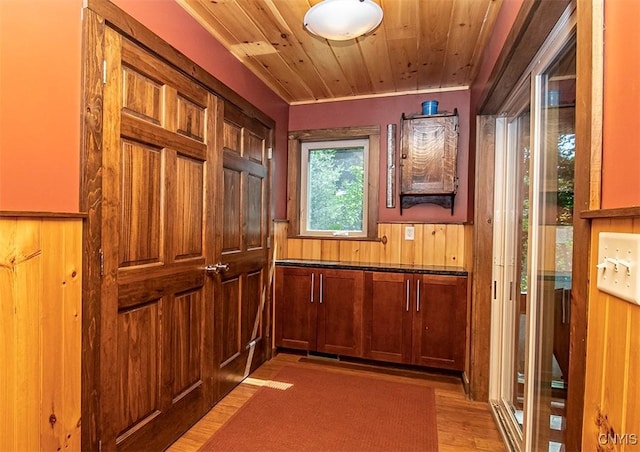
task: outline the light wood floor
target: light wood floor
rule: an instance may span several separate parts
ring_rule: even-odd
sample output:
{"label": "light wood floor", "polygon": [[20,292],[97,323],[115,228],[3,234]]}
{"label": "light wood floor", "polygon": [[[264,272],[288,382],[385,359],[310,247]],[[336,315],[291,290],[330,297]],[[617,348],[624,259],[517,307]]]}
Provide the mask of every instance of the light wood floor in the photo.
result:
{"label": "light wood floor", "polygon": [[280,353],[262,366],[221,401],[195,425],[168,449],[171,452],[193,452],[203,445],[258,389],[262,381],[269,380],[284,366],[323,367],[331,366],[332,370],[345,373],[368,374],[375,373],[376,377],[397,381],[410,381],[415,384],[422,384],[435,388],[436,400],[439,452],[488,451],[494,452],[505,450],[502,440],[494,421],[487,403],[474,402],[466,399],[460,380],[453,376],[412,372],[392,373],[381,372],[380,368],[365,365],[336,362],[308,358],[292,354]]}

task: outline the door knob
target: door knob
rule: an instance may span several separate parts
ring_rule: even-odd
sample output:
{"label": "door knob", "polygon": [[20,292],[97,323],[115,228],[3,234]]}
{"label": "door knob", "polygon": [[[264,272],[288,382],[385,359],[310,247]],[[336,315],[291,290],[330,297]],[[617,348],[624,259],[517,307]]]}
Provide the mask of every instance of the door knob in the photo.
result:
{"label": "door knob", "polygon": [[224,263],[218,262],[218,263],[211,265],[211,264],[206,266],[205,269],[208,272],[219,273],[229,271],[230,267],[228,263]]}

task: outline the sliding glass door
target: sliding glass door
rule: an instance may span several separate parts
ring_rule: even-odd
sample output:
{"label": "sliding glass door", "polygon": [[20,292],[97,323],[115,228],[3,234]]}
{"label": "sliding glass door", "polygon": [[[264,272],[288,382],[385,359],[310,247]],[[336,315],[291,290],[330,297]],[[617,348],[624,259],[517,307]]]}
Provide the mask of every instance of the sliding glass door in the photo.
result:
{"label": "sliding glass door", "polygon": [[498,120],[497,131],[501,138],[501,152],[496,157],[495,194],[496,204],[494,238],[494,311],[494,335],[499,338],[492,350],[493,357],[500,357],[496,401],[510,441],[518,449],[522,447],[525,393],[526,351],[525,347],[528,334],[527,310],[528,302],[529,222],[530,207],[531,111],[529,100],[529,83],[522,87],[510,114]]}
{"label": "sliding glass door", "polygon": [[535,311],[535,317],[530,324],[532,329],[531,340],[532,352],[530,358],[531,378],[530,397],[532,408],[529,412],[532,417],[530,441],[533,450],[561,450],[566,426],[565,405],[568,386],[571,280],[573,242],[573,208],[575,140],[575,42],[572,40],[546,70],[536,77],[537,109],[535,158],[532,165],[535,176],[532,180],[533,201],[537,207],[532,213],[535,249],[531,251],[532,273],[535,278],[535,288],[531,305]]}
{"label": "sliding glass door", "polygon": [[563,29],[550,39],[505,106],[505,115],[497,119],[494,245],[494,300],[492,312],[492,383],[491,394],[496,412],[513,450],[528,451],[564,451],[564,434],[566,426],[565,404],[568,385],[572,254],[573,246],[573,211],[575,136],[575,45],[572,16],[567,15]]}

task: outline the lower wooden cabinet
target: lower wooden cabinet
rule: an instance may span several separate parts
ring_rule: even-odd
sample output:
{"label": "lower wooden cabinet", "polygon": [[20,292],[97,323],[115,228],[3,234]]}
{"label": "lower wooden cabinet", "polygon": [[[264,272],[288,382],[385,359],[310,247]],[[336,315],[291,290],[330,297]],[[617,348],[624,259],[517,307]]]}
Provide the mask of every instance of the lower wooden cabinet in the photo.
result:
{"label": "lower wooden cabinet", "polygon": [[467,332],[467,278],[463,276],[386,272],[282,266],[276,269],[276,309],[275,326],[276,346],[391,362],[418,365],[460,371],[464,369]]}
{"label": "lower wooden cabinet", "polygon": [[348,356],[359,357],[362,353],[362,313],[364,286],[364,272],[357,270],[340,270],[302,267],[278,267],[276,271],[276,313],[275,324],[276,346]]}
{"label": "lower wooden cabinet", "polygon": [[463,371],[466,345],[467,289],[466,277],[439,275],[371,272],[365,272],[364,330],[364,345],[363,356],[372,359]]}
{"label": "lower wooden cabinet", "polygon": [[412,293],[413,285],[413,276],[400,273],[372,272],[365,272],[364,337],[363,357],[378,360],[401,363],[410,363],[412,359],[412,334],[413,302],[414,298]]}

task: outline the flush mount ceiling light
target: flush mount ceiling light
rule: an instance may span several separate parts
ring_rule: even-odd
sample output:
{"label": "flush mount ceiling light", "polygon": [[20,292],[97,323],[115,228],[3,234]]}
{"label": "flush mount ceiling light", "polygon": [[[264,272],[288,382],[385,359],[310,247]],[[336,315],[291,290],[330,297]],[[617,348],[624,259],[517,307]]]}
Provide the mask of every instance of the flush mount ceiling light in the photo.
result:
{"label": "flush mount ceiling light", "polygon": [[303,23],[305,28],[310,32],[329,40],[343,41],[356,38],[373,30],[382,22],[383,12],[380,6],[371,0],[325,0],[311,7],[304,17]]}

